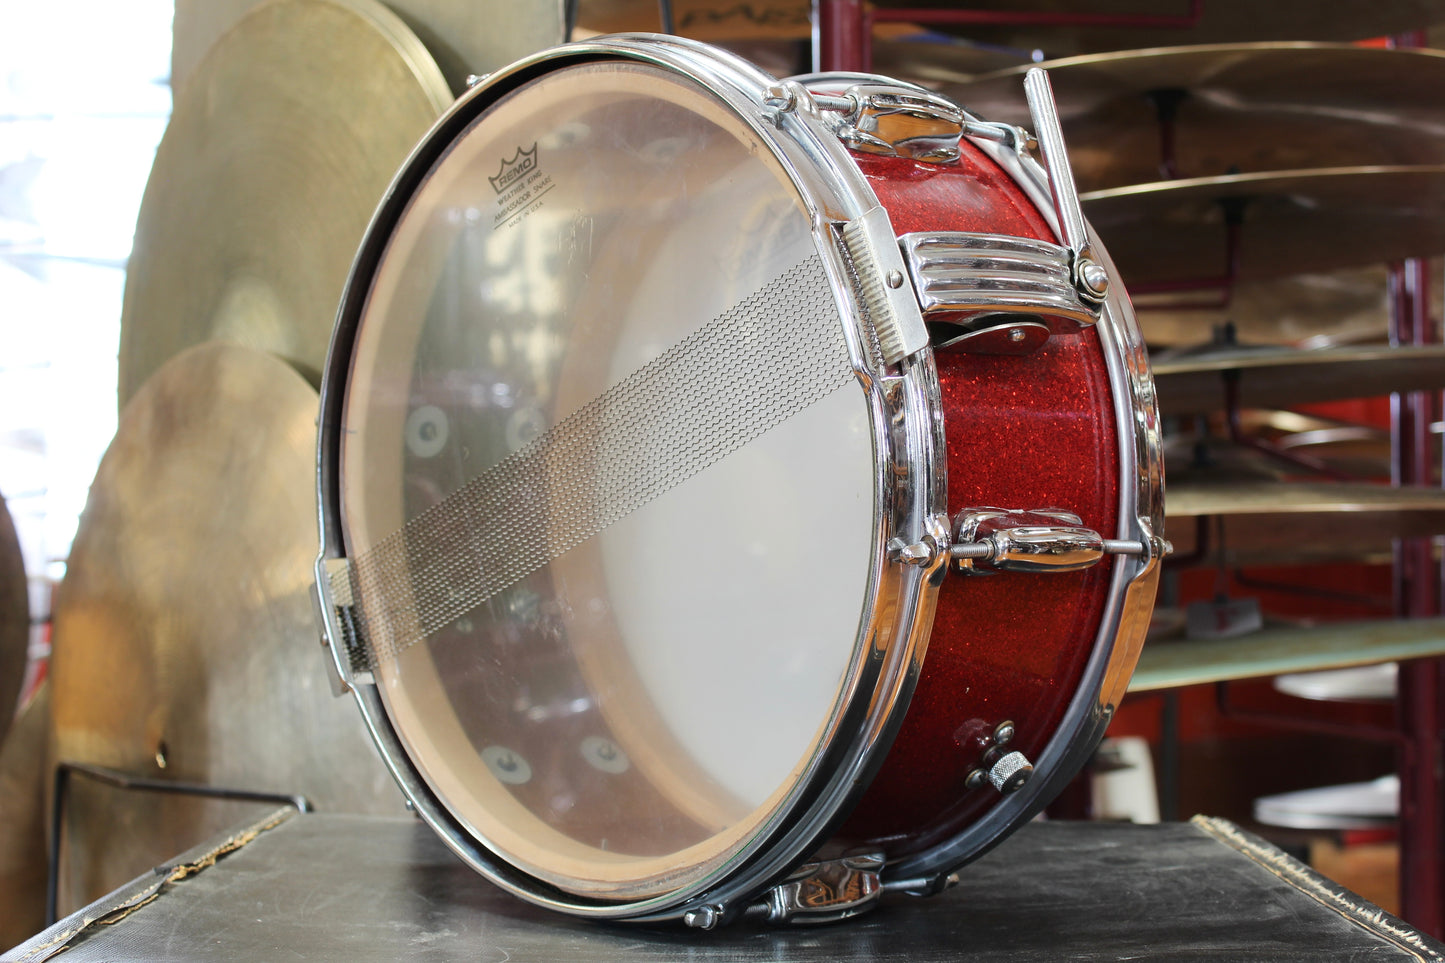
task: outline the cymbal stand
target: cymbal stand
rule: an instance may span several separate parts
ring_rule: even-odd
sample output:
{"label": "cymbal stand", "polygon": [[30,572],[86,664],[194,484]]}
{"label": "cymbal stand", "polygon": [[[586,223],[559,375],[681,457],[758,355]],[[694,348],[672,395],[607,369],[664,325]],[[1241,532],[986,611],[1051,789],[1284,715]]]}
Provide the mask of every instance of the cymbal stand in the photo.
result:
{"label": "cymbal stand", "polygon": [[[1445,934],[1445,794],[1441,776],[1445,763],[1445,659],[1428,659],[1402,663],[1399,672],[1399,710],[1405,739],[1400,756],[1400,861],[1401,916],[1431,935]],[[1433,484],[1429,423],[1440,402],[1440,393],[1392,394],[1392,474],[1394,483]],[[1390,300],[1392,344],[1427,344],[1439,338],[1428,309],[1428,278],[1425,261],[1416,258],[1391,268]],[[1428,616],[1440,612],[1440,573],[1435,568],[1429,538],[1418,537],[1396,541],[1395,550],[1396,615],[1403,618]]]}
{"label": "cymbal stand", "polygon": [[1261,453],[1271,458],[1337,481],[1354,480],[1353,476],[1337,470],[1320,460],[1310,456],[1282,449],[1269,442],[1246,433],[1241,424],[1241,407],[1239,395],[1239,371],[1227,371],[1222,374],[1224,394],[1227,436],[1232,443]]}
{"label": "cymbal stand", "polygon": [[304,795],[257,791],[145,778],[105,767],[81,763],[59,762],[55,768],[51,816],[48,835],[48,862],[45,921],[47,927],[56,922],[60,868],[60,853],[63,823],[71,776],[75,774],[127,791],[149,791],[236,801],[272,803],[291,806],[300,812],[311,812],[314,808]]}

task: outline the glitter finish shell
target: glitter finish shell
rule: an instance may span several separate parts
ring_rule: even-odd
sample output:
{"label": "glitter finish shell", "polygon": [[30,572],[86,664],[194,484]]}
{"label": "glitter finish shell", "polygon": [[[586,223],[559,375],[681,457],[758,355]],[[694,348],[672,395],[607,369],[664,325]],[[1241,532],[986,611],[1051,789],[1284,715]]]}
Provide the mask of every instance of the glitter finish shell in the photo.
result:
{"label": "glitter finish shell", "polygon": [[[1111,566],[1108,560],[1089,570],[1055,575],[1004,573],[980,577],[948,577],[940,589],[932,635],[912,703],[890,754],[841,833],[848,841],[881,847],[891,861],[913,857],[959,834],[1002,799],[990,788],[967,790],[964,780],[992,745],[993,732],[1002,722],[1013,722],[1016,734],[1008,746],[1036,759],[1060,725],[1094,647],[1109,592]],[[1022,357],[991,356],[944,349],[937,352],[946,436],[949,516],[979,505],[1024,509],[1059,508],[1079,514],[1086,526],[1110,534],[1118,529],[1119,450],[1110,382],[1097,331],[1055,336],[1042,351]],[[855,158],[890,215],[895,231],[967,231],[1056,240],[1046,222],[997,165],[966,142],[961,162],[947,166],[863,154]]]}

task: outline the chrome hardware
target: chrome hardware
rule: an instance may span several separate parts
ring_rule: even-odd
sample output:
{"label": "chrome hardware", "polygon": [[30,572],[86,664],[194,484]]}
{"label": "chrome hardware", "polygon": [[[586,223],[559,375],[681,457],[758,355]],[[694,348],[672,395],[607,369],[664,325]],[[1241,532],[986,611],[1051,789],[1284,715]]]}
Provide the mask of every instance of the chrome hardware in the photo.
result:
{"label": "chrome hardware", "polygon": [[949,550],[949,526],[945,516],[933,515],[924,520],[925,531],[918,542],[908,543],[900,538],[892,539],[888,545],[889,559],[911,565],[928,567],[944,552]]}
{"label": "chrome hardware", "polygon": [[979,765],[972,769],[965,778],[965,789],[976,790],[989,783],[1002,793],[1011,793],[1022,787],[1032,775],[1033,766],[1023,754],[1017,751],[1006,752],[1004,748],[1016,735],[1014,722],[1006,721],[994,728],[991,743],[981,757]]}
{"label": "chrome hardware", "polygon": [[704,930],[711,930],[717,926],[723,915],[723,907],[716,905],[705,905],[685,912],[683,920],[687,926]]}
{"label": "chrome hardware", "polygon": [[955,523],[953,543],[948,550],[959,574],[991,574],[995,571],[1035,573],[1067,572],[1091,567],[1106,555],[1158,557],[1173,550],[1171,545],[1157,538],[1144,541],[1104,539],[1097,532],[1082,526],[1082,520],[1076,514],[1055,510],[1023,511],[984,507],[961,512]]}
{"label": "chrome hardware", "polygon": [[971,138],[987,141],[1004,145],[1019,153],[1025,154],[1038,148],[1038,141],[1027,131],[1017,126],[977,120],[966,116],[963,126],[963,133]]}
{"label": "chrome hardware", "polygon": [[963,130],[963,114],[958,106],[944,97],[908,88],[871,84],[858,84],[847,89],[845,96],[853,103],[834,131],[848,147],[864,152],[904,157],[931,162],[951,162],[959,157],[959,143]]}
{"label": "chrome hardware", "polygon": [[330,650],[326,665],[333,696],[347,695],[354,684],[372,684],[372,673],[361,668],[366,661],[350,615],[354,604],[350,592],[348,558],[318,557],[311,595],[314,609],[321,631],[321,644]]}
{"label": "chrome hardware", "polygon": [[[1013,325],[1027,333],[1016,341],[1029,350],[1009,351],[996,332],[972,348],[983,353],[1027,353],[1042,345],[1035,344],[1040,334],[1069,333],[1097,322],[1099,306],[1081,299],[1074,279],[1072,254],[1067,248],[1049,242],[1013,236],[962,232],[913,232],[897,239],[925,321],[944,322],[960,329],[959,335],[939,345],[966,344],[960,339],[981,331]],[[1045,327],[1046,332],[1021,327],[1024,322]]]}
{"label": "chrome hardware", "polygon": [[1033,775],[1033,766],[1021,752],[1014,751],[1004,755],[987,772],[988,781],[1000,793],[1007,794],[1015,791],[1022,787]]}
{"label": "chrome hardware", "polygon": [[[765,106],[779,113],[799,112],[815,116],[819,115],[819,105],[814,96],[804,85],[796,81],[784,81],[782,84],[768,87],[764,92],[763,101]],[[828,101],[835,101],[839,98],[824,98]],[[844,107],[833,107],[833,109],[847,109]]]}
{"label": "chrome hardware", "polygon": [[[959,157],[959,141],[966,127],[962,108],[944,97],[911,85],[880,83],[853,83],[841,95],[811,91],[794,80],[764,91],[764,105],[781,112],[807,108],[823,117],[836,136],[849,148],[868,153],[904,157],[936,163],[950,163]],[[989,128],[985,135],[1012,136],[992,125],[980,125]]]}
{"label": "chrome hardware", "polygon": [[1024,84],[1031,115],[1046,169],[1052,201],[1059,220],[1060,235],[1071,256],[1071,278],[1080,295],[1092,303],[1099,304],[1107,294],[1108,274],[1093,252],[1078,197],[1051,87],[1046,71],[1034,67],[1026,73]]}
{"label": "chrome hardware", "polygon": [[897,879],[885,881],[884,888],[886,892],[900,892],[910,896],[925,898],[937,895],[959,884],[961,876],[955,872],[949,872],[930,877]]}
{"label": "chrome hardware", "polygon": [[929,345],[929,335],[913,293],[904,287],[906,265],[897,245],[891,223],[884,208],[877,206],[842,225],[841,238],[864,305],[886,362],[894,365]]}
{"label": "chrome hardware", "polygon": [[[969,328],[936,322],[933,328],[935,350],[950,348],[972,354],[1023,356],[1039,351],[1052,338],[1052,330],[1040,320],[1027,320],[1021,315],[999,315],[996,323]],[[959,329],[963,333],[949,333]]]}
{"label": "chrome hardware", "polygon": [[764,895],[764,900],[748,908],[747,916],[764,918],[770,922],[817,923],[830,922],[854,916],[871,908],[884,891],[880,876],[885,860],[881,853],[867,853],[805,863],[793,871],[784,882],[768,890]]}
{"label": "chrome hardware", "polygon": [[1077,264],[1078,282],[1089,293],[1100,300],[1107,294],[1109,281],[1108,272],[1099,264],[1091,260],[1084,259]]}

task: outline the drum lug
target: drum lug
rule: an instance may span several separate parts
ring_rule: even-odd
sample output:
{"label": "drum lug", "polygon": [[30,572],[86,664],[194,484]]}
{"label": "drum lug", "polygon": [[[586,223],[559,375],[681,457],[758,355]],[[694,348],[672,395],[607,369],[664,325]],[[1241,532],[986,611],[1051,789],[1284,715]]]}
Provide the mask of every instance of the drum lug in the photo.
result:
{"label": "drum lug", "polygon": [[1061,510],[1022,511],[990,507],[979,507],[962,512],[955,518],[953,539],[948,551],[955,571],[964,575],[986,575],[1001,571],[1032,573],[1051,573],[1075,571],[1091,567],[1106,555],[1156,557],[1169,550],[1169,546],[1160,539],[1138,540],[1103,539],[1096,531],[1083,526],[1080,516]]}
{"label": "drum lug", "polygon": [[850,85],[842,94],[827,94],[808,90],[795,80],[765,90],[763,103],[780,112],[799,110],[817,115],[847,148],[860,152],[908,158],[927,162],[951,163],[960,157],[959,142],[964,132],[965,120],[962,109],[949,99],[920,88],[888,83],[862,83]]}
{"label": "drum lug", "polygon": [[885,860],[881,853],[871,852],[832,859],[811,861],[800,865],[781,883],[766,891],[762,900],[749,906],[745,914],[747,918],[764,919],[769,922],[806,924],[831,922],[857,915],[873,907],[884,891],[881,875]]}

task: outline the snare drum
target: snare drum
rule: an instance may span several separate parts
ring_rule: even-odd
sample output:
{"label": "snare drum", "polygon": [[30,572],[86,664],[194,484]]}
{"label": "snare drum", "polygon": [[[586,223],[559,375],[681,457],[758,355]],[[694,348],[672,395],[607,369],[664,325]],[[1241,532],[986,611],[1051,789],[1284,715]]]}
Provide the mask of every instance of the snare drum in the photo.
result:
{"label": "snare drum", "polygon": [[780,83],[734,56],[674,37],[622,36],[555,48],[493,75],[463,96],[408,160],[373,220],[343,299],[322,390],[318,594],[328,646],[396,777],[422,817],[474,868],[525,900],[583,916],[715,925],[747,915],[806,920],[852,916],[888,890],[928,894],[1047,803],[1088,757],[1126,686],[1153,600],[1163,516],[1153,389],[1137,328],[1112,265],[1080,219],[1045,81],[1032,80],[1047,175],[1023,130],[986,124],[929,92],[875,76],[822,75]]}

